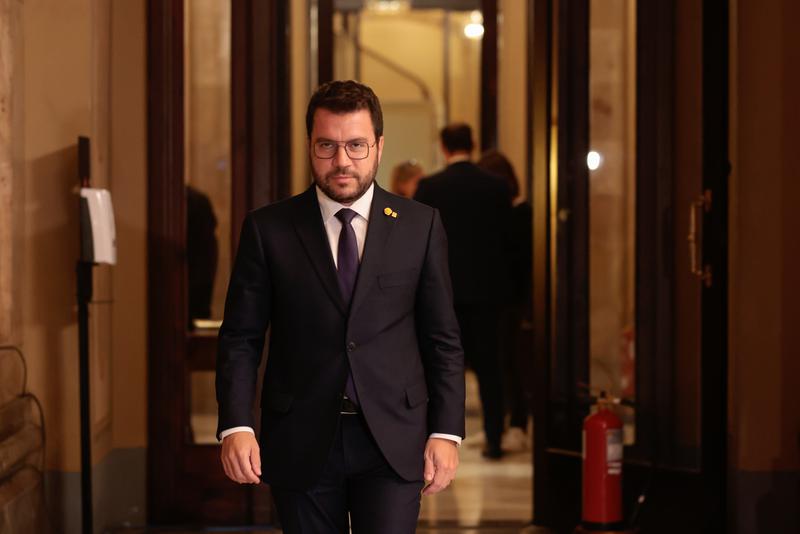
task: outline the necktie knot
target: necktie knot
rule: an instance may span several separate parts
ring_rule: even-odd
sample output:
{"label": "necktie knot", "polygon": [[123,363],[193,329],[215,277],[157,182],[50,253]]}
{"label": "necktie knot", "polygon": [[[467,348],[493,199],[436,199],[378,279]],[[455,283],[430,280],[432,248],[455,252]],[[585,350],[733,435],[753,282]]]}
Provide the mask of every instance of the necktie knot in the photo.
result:
{"label": "necktie knot", "polygon": [[334,215],[344,224],[350,224],[353,219],[357,214],[355,211],[348,208],[344,208],[340,210]]}

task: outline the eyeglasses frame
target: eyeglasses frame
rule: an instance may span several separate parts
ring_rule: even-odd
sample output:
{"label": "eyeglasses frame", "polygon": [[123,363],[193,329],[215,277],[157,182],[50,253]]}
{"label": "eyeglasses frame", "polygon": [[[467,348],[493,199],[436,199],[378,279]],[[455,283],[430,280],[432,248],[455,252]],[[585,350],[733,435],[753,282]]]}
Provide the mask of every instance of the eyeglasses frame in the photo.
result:
{"label": "eyeglasses frame", "polygon": [[[347,145],[350,143],[356,142],[356,140],[352,140],[341,143],[327,140],[323,141],[318,140],[312,143],[312,149],[314,156],[318,159],[326,160],[333,159],[337,156],[340,147],[343,147],[347,156],[352,160],[360,161],[368,158],[370,154],[370,148],[374,147],[377,144],[378,140],[377,138],[372,144],[367,143],[367,152],[365,156],[361,157],[353,157],[348,150]],[[335,144],[336,148],[332,155],[328,157],[319,156],[317,153],[317,143],[324,142]]]}

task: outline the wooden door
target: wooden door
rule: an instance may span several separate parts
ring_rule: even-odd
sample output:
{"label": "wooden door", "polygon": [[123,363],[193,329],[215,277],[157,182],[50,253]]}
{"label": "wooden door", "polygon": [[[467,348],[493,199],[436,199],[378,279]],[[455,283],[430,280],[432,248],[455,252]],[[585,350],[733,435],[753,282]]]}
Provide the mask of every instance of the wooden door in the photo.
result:
{"label": "wooden door", "polygon": [[266,524],[274,521],[267,487],[239,485],[225,478],[219,459],[219,446],[216,440],[216,406],[213,387],[217,333],[229,272],[243,218],[248,210],[289,195],[289,106],[287,45],[288,1],[246,0],[233,2],[168,0],[148,1],[148,231],[149,337],[148,382],[148,521],[153,524],[216,525]]}

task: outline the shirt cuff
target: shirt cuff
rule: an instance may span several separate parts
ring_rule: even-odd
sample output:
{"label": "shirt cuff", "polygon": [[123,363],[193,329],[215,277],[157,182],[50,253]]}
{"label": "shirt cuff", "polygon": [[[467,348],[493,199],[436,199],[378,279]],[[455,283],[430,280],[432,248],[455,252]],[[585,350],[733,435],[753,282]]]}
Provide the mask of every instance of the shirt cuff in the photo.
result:
{"label": "shirt cuff", "polygon": [[251,434],[255,435],[254,429],[250,427],[246,426],[241,426],[235,427],[220,432],[219,439],[220,443],[226,437],[234,433],[243,431],[253,433]]}
{"label": "shirt cuff", "polygon": [[455,442],[456,446],[460,447],[462,441],[462,437],[455,435],[439,433],[432,433],[428,438],[437,438],[446,439]]}
{"label": "shirt cuff", "polygon": [[[224,438],[234,433],[243,431],[248,432],[255,434],[254,430],[250,427],[244,426],[236,427],[224,430],[220,434],[220,441],[224,440]],[[462,442],[462,438],[459,436],[448,434],[436,433],[432,433],[428,438],[437,438],[446,439],[455,442],[457,446],[460,446]]]}

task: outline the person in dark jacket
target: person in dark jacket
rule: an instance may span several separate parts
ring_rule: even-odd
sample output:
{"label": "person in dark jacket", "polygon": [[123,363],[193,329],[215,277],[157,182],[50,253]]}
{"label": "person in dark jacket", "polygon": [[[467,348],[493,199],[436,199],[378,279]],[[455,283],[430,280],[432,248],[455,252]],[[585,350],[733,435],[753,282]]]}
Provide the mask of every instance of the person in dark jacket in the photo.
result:
{"label": "person in dark jacket", "polygon": [[527,449],[530,440],[526,433],[531,410],[532,394],[530,390],[532,369],[530,363],[532,355],[532,208],[530,203],[520,196],[519,182],[511,162],[500,151],[493,149],[482,154],[477,165],[501,179],[508,186],[513,206],[510,233],[510,255],[509,259],[510,279],[508,298],[503,313],[500,354],[503,370],[506,410],[510,417],[509,426],[504,435],[502,443],[504,449],[516,451]]}
{"label": "person in dark jacket", "polygon": [[[334,81],[321,85],[311,98],[306,115],[309,154],[314,183],[301,195],[251,211],[245,218],[228,290],[217,361],[218,436],[222,441],[221,459],[227,476],[238,483],[269,483],[286,534],[353,532],[357,534],[410,534],[416,530],[421,496],[439,492],[453,480],[458,462],[458,446],[464,436],[464,360],[452,298],[445,233],[437,210],[383,190],[374,182],[384,145],[382,114],[378,98],[370,88],[354,81]],[[269,353],[263,377],[260,436],[256,439],[254,413],[258,369],[269,328]]]}
{"label": "person in dark jacket", "polygon": [[447,164],[445,169],[420,181],[415,199],[439,210],[448,239],[449,263],[453,286],[455,310],[462,333],[462,342],[466,359],[477,375],[483,412],[486,443],[483,455],[491,460],[502,457],[501,440],[504,423],[504,415],[501,369],[498,353],[500,316],[508,287],[508,251],[511,204],[508,188],[505,184],[470,161],[473,145],[471,130],[467,124],[453,124],[441,130],[441,144]]}
{"label": "person in dark jacket", "polygon": [[217,221],[209,195],[187,184],[186,189],[187,223],[186,228],[186,251],[187,259],[189,328],[193,330],[193,319],[207,319],[212,317],[211,305],[214,285],[218,262],[218,244],[216,235]]}

